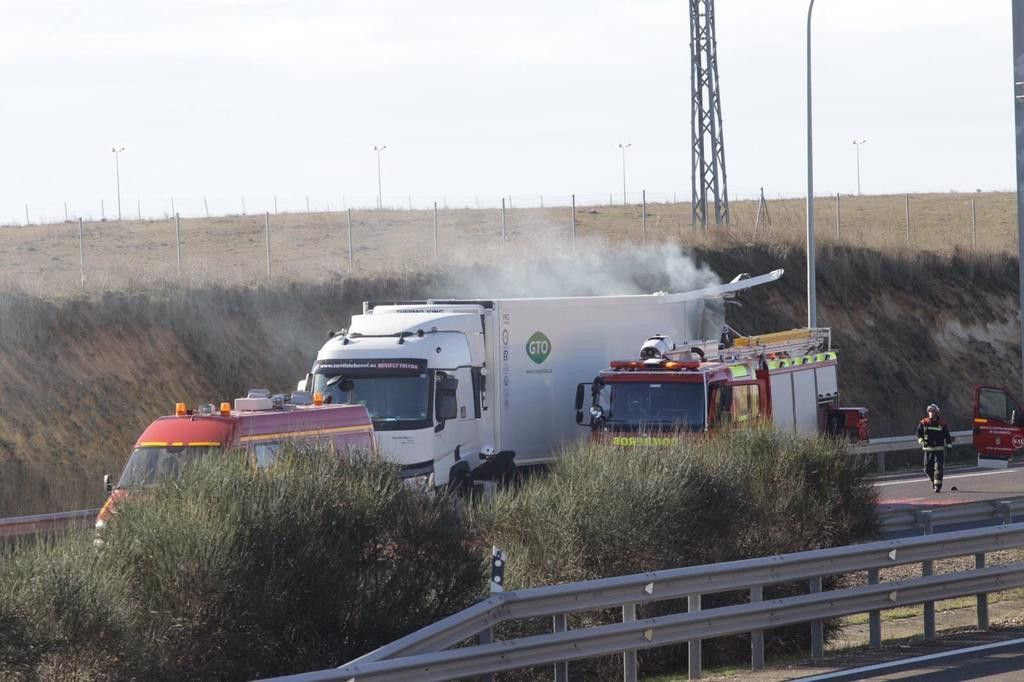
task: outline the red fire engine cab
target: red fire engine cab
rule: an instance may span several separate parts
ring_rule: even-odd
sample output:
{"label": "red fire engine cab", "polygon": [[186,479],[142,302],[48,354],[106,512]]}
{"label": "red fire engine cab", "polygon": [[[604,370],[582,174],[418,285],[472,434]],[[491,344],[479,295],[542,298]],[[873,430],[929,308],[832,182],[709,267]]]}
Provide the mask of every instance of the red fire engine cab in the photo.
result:
{"label": "red fire engine cab", "polygon": [[613,361],[589,384],[579,384],[576,396],[577,423],[585,424],[584,402],[589,385],[590,399],[587,422],[593,439],[625,445],[671,443],[679,433],[708,431],[728,426],[769,420],[780,429],[809,435],[830,434],[856,442],[866,442],[869,436],[867,408],[840,407],[837,351],[831,348],[831,336],[828,328],[797,329],[758,336],[740,336],[727,327],[720,341],[684,343],[679,347],[665,335],[652,336],[642,345],[638,359]]}

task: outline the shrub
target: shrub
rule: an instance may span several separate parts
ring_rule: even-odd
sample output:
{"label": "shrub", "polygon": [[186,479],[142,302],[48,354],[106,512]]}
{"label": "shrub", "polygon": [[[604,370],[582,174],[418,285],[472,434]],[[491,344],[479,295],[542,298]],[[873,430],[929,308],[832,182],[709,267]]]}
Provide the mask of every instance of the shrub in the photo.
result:
{"label": "shrub", "polygon": [[[52,551],[18,552],[22,572],[4,571],[0,592],[14,592],[38,573],[39,613],[26,615],[26,609],[0,608],[0,622],[22,639],[38,639],[68,671],[98,651],[111,653],[102,673],[117,679],[246,679],[335,666],[468,606],[483,588],[482,551],[473,544],[456,499],[405,488],[393,466],[363,456],[345,461],[332,453],[295,448],[269,469],[253,469],[240,454],[214,458],[185,469],[182,480],[135,494],[120,507],[107,528],[103,550],[64,558]],[[1,648],[0,673],[20,668],[41,676],[48,661],[44,655],[20,661]]]}
{"label": "shrub", "polygon": [[[765,429],[727,431],[712,438],[686,439],[669,448],[627,448],[591,444],[568,447],[547,476],[498,494],[494,501],[477,504],[472,514],[484,537],[508,551],[506,584],[513,589],[695,565],[853,543],[874,537],[878,529],[874,491],[865,475],[838,441],[805,439]],[[709,665],[748,655],[749,647],[738,637],[707,642],[704,656]],[[678,667],[686,652],[681,646],[644,653],[645,671]],[[775,651],[803,644],[806,628],[773,630],[767,644]],[[575,627],[621,620],[620,612],[575,614]],[[640,608],[640,618],[685,610],[685,603],[651,603]],[[573,664],[575,668],[599,677],[611,674],[620,661]],[[744,595],[717,595],[704,598],[704,609],[743,600]],[[550,623],[506,628],[506,636],[550,630]],[[766,593],[768,599],[801,591],[804,587],[781,586]]]}

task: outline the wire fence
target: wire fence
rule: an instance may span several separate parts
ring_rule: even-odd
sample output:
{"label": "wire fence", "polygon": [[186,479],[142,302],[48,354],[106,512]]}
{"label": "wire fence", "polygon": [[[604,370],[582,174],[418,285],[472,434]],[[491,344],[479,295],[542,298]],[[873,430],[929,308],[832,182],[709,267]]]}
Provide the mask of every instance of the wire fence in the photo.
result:
{"label": "wire fence", "polygon": [[[215,203],[175,200],[159,218],[126,216],[122,203],[122,220],[103,218],[104,204],[99,219],[71,209],[56,222],[31,222],[0,229],[0,282],[43,293],[79,288],[100,290],[159,280],[236,283],[273,278],[301,279],[356,272],[409,270],[460,259],[503,259],[514,253],[553,249],[572,250],[582,243],[631,244],[695,243],[710,240],[803,243],[807,210],[803,198],[731,200],[729,225],[693,226],[690,202],[676,202],[671,194],[641,192],[616,196],[539,195],[440,200],[379,209],[334,206],[323,200],[271,197],[244,203],[245,213],[214,213]],[[1005,193],[817,197],[814,205],[818,243],[853,243],[881,249],[894,248],[948,252],[957,249],[1016,250],[1016,196]]]}

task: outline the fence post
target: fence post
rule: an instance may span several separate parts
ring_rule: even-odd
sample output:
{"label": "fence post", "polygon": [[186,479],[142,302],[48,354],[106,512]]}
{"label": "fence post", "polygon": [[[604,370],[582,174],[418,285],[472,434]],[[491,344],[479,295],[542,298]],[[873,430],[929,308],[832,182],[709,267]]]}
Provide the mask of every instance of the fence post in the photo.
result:
{"label": "fence post", "polygon": [[[688,655],[688,675],[691,680],[700,678],[702,673],[701,644],[701,639],[696,639],[687,641]],[[701,611],[701,594],[692,594],[687,596],[688,613],[694,613]]]}
{"label": "fence post", "polygon": [[506,229],[506,200],[503,196],[501,207],[501,231],[502,241],[503,243],[507,240]]}
{"label": "fence post", "polygon": [[176,245],[177,267],[177,274],[180,279],[181,276],[181,240],[180,217],[176,212],[175,217]]}
{"label": "fence post", "polygon": [[241,197],[241,201],[242,215],[245,216],[246,214],[246,209],[245,200],[244,196]]}
{"label": "fence post", "polygon": [[972,233],[972,248],[976,250],[977,244],[976,214],[976,198],[972,196],[971,203]]}
{"label": "fence post", "polygon": [[906,229],[906,243],[909,247],[910,243],[910,235],[911,227],[910,220],[910,216],[909,193],[905,197],[905,207]]}
{"label": "fence post", "polygon": [[543,195],[540,195],[540,208],[542,208],[543,210],[544,206]]}
{"label": "fence post", "polygon": [[840,238],[841,231],[840,228],[841,223],[840,218],[840,193],[836,192],[836,203],[835,207],[836,221],[836,235],[837,239]]}
{"label": "fence post", "polygon": [[571,200],[571,239],[572,251],[575,252],[576,246],[576,212],[575,195],[572,193]]}
{"label": "fence post", "polygon": [[[881,644],[881,625],[880,610],[873,610],[869,612],[869,648],[880,648]],[[868,583],[873,585],[879,583],[880,572],[878,568],[873,568],[868,570]]]}
{"label": "fence post", "polygon": [[137,210],[138,220],[142,222],[141,203],[141,199],[137,199]]}
{"label": "fence post", "polygon": [[348,255],[350,270],[354,268],[353,259],[353,246],[352,223],[352,212],[350,207],[346,209],[347,214],[348,236]]}
{"label": "fence post", "polygon": [[85,284],[84,254],[84,234],[83,219],[79,217],[80,256],[81,285],[84,290]]}
{"label": "fence post", "polygon": [[[924,638],[928,640],[935,638],[935,603],[931,601],[924,603]],[[931,511],[920,511],[924,535],[928,535],[932,534],[933,527]],[[933,575],[933,560],[926,560],[922,562],[922,576],[929,576]]]}
{"label": "fence post", "polygon": [[105,200],[101,199],[101,220],[105,221],[105,208],[104,201]]}
{"label": "fence post", "polygon": [[65,201],[63,205],[64,205],[65,222],[69,221],[67,202]]}
{"label": "fence post", "polygon": [[[624,682],[637,682],[638,671],[637,664],[637,651],[633,649],[623,651],[623,678]],[[636,603],[623,604],[622,610],[623,614],[622,619],[623,623],[635,622],[637,618],[637,607]]]}
{"label": "fence post", "polygon": [[438,222],[437,203],[436,200],[433,204],[433,233],[434,255],[434,259],[436,260],[438,256]]}
{"label": "fence post", "polygon": [[[750,633],[751,641],[751,666],[752,670],[759,670],[764,669],[765,665],[764,640],[764,630],[755,630]],[[761,602],[763,599],[763,585],[755,585],[750,588],[750,599],[751,603]]]}
{"label": "fence post", "polygon": [[[555,682],[568,682],[568,661],[559,661],[554,664],[554,674]],[[568,628],[567,618],[567,614],[563,613],[553,615],[553,633],[566,632]]]}
{"label": "fence post", "polygon": [[204,196],[203,199],[204,205],[204,209],[206,218],[210,217],[208,205],[207,197]]}
{"label": "fence post", "polygon": [[642,244],[646,244],[646,212],[646,193],[645,188],[642,192]]}
{"label": "fence post", "polygon": [[270,230],[269,212],[265,212],[266,239],[267,277],[271,278],[271,253]]}
{"label": "fence post", "polygon": [[[988,606],[987,593],[980,593],[976,595],[977,609],[977,621],[979,630],[987,630],[989,626]],[[986,564],[986,557],[984,552],[975,553],[975,568],[980,569],[984,568]]]}
{"label": "fence post", "polygon": [[172,208],[171,212],[172,216],[177,214],[175,206],[174,198],[172,196],[170,199],[171,210]]}
{"label": "fence post", "polygon": [[306,213],[309,214],[310,212],[310,206],[308,194],[305,198],[306,209]]}
{"label": "fence post", "polygon": [[[824,645],[823,634],[823,621],[819,619],[811,622],[811,656],[815,659],[822,659],[824,653],[823,649]],[[822,592],[822,579],[819,575],[809,580],[809,592],[813,594]]]}

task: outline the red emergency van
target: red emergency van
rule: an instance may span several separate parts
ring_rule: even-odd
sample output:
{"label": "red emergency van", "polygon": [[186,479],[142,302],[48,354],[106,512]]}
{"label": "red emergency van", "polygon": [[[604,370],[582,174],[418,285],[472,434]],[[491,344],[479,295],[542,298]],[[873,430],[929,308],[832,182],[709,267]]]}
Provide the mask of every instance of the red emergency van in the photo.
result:
{"label": "red emergency van", "polygon": [[266,389],[250,390],[248,397],[236,399],[233,410],[230,403],[221,403],[218,410],[211,403],[189,410],[184,403],[177,403],[174,415],[161,417],[149,425],[139,437],[116,485],[108,475],[103,478],[108,497],[97,518],[96,527],[101,530],[109,519],[114,508],[130,491],[178,477],[184,466],[211,453],[244,448],[256,466],[266,466],[272,463],[281,446],[288,442],[309,441],[330,444],[341,454],[351,450],[369,450],[374,448],[373,427],[365,405],[324,404],[319,395],[297,392],[290,395],[272,395]]}

